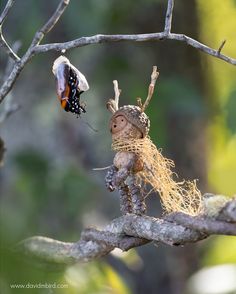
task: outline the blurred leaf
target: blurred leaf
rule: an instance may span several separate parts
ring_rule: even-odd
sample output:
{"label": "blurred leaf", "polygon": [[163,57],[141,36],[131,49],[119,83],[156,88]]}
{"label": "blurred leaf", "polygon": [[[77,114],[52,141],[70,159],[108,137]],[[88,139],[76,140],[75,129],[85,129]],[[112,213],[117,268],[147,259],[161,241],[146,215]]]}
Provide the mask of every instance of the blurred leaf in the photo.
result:
{"label": "blurred leaf", "polygon": [[205,266],[212,265],[222,264],[227,263],[235,263],[236,265],[236,237],[232,236],[218,236],[209,244],[210,246],[206,253],[205,254],[202,261]]}
{"label": "blurred leaf", "polygon": [[122,280],[112,267],[105,263],[99,262],[92,262],[88,264],[78,264],[70,267],[66,270],[65,277],[66,282],[69,283],[70,286],[66,293],[77,294],[77,293],[84,294],[129,294],[130,292]]}

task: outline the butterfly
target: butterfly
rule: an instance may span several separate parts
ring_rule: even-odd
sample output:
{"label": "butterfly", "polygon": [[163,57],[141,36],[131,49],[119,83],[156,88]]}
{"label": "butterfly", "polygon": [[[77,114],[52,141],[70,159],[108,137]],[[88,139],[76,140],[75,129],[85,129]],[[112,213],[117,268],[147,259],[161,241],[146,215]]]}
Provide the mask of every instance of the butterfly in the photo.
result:
{"label": "butterfly", "polygon": [[52,69],[52,71],[56,79],[56,87],[57,95],[61,103],[62,108],[67,112],[75,113],[79,116],[82,113],[86,113],[85,107],[80,100],[80,95],[89,89],[88,83],[84,75],[74,66],[70,62],[65,56],[59,56],[54,62]]}

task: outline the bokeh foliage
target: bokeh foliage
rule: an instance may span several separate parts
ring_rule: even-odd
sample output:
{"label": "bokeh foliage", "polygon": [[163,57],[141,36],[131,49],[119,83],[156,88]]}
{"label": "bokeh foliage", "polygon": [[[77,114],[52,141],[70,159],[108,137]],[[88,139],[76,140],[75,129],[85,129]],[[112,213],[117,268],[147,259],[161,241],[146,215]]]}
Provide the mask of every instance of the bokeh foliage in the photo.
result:
{"label": "bokeh foliage", "polygon": [[[12,98],[22,105],[21,110],[9,119],[3,126],[0,133],[7,147],[5,166],[1,169],[0,182],[1,201],[0,214],[1,249],[1,269],[0,288],[3,293],[27,293],[25,290],[13,290],[8,286],[12,283],[68,283],[70,289],[56,289],[53,293],[154,293],[182,293],[189,276],[202,266],[223,263],[235,263],[235,238],[223,237],[213,239],[199,247],[172,248],[147,246],[123,256],[117,255],[85,265],[77,265],[70,267],[40,264],[20,258],[12,249],[17,242],[32,235],[43,235],[67,241],[76,241],[82,228],[87,225],[100,225],[119,215],[118,195],[105,192],[103,181],[104,172],[92,172],[91,168],[110,165],[112,158],[108,126],[109,115],[105,108],[105,101],[113,95],[112,79],[118,79],[122,91],[121,104],[132,104],[137,96],[146,97],[152,65],[157,64],[160,72],[155,94],[147,112],[152,122],[150,135],[159,148],[163,148],[163,153],[174,159],[181,177],[198,178],[204,190],[230,195],[235,194],[236,154],[236,107],[235,68],[177,42],[159,42],[138,44],[125,43],[90,46],[66,52],[72,63],[79,67],[87,76],[91,87],[90,91],[82,96],[86,101],[88,113],[80,120],[62,110],[56,98],[54,79],[51,72],[51,66],[58,53],[53,52],[36,56],[27,66],[18,80],[12,93]],[[120,1],[91,0],[87,1],[73,1],[58,24],[44,42],[65,41],[82,36],[100,33],[143,33],[163,30],[166,1],[158,0]],[[218,1],[187,0],[176,1],[172,29],[192,36],[217,49],[223,39],[228,39],[223,52],[235,57],[236,47],[235,38],[236,6],[233,0]],[[22,45],[19,54],[26,50],[35,32],[53,11],[58,1],[17,1],[6,22],[4,30],[10,43],[20,38]],[[157,197],[151,196],[149,213],[156,216],[160,215]],[[0,51],[1,75],[6,62],[6,56]],[[30,289],[28,293],[52,293],[48,289]],[[85,120],[100,130],[96,134],[88,128]],[[180,268],[177,274],[172,268]],[[1,1],[1,9],[6,1]]]}

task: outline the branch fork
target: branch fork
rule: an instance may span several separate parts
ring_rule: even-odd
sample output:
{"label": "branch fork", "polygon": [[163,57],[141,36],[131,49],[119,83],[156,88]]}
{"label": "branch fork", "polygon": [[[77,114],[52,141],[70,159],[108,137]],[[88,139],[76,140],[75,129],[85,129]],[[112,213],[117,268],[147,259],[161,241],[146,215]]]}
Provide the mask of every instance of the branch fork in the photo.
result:
{"label": "branch fork", "polygon": [[[44,37],[56,24],[69,4],[69,0],[61,0],[55,12],[42,28],[37,31],[30,46],[22,58],[18,56],[4,38],[2,31],[2,26],[9,13],[11,8],[16,0],[8,0],[6,5],[0,17],[0,44],[7,54],[16,62],[14,67],[0,89],[0,104],[10,91],[21,72],[26,65],[33,56],[40,53],[44,53],[50,51],[57,51],[61,52],[67,50],[93,44],[98,44],[110,42],[130,41],[135,42],[140,42],[164,40],[174,40],[183,42],[209,55],[213,56],[233,65],[236,65],[236,59],[225,55],[221,53],[221,52],[225,43],[225,40],[221,45],[218,50],[213,49],[183,34],[177,34],[171,32],[173,10],[174,6],[174,0],[168,0],[168,1],[165,19],[165,25],[162,32],[144,34],[120,35],[107,35],[99,34],[88,37],[83,37],[70,41],[62,43],[55,43],[40,45],[40,43]],[[109,107],[112,112],[114,112],[118,104]],[[141,105],[141,101],[139,100],[139,105]]]}

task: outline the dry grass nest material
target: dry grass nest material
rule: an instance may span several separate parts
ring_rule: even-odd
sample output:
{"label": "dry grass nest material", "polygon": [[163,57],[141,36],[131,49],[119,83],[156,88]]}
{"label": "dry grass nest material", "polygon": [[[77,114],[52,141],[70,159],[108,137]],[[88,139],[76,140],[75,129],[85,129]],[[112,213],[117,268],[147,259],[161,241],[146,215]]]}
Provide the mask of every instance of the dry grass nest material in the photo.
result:
{"label": "dry grass nest material", "polygon": [[197,215],[201,213],[203,209],[202,200],[202,196],[196,185],[196,181],[184,181],[178,182],[178,175],[172,171],[175,165],[173,161],[164,157],[154,144],[149,137],[146,137],[141,139],[122,139],[114,140],[112,144],[112,149],[116,151],[121,151],[132,152],[138,155],[144,163],[144,167],[143,171],[137,173],[137,176],[143,184],[150,184],[153,188],[153,190],[159,193],[161,201],[164,211],[168,213],[178,211],[193,215]]}

